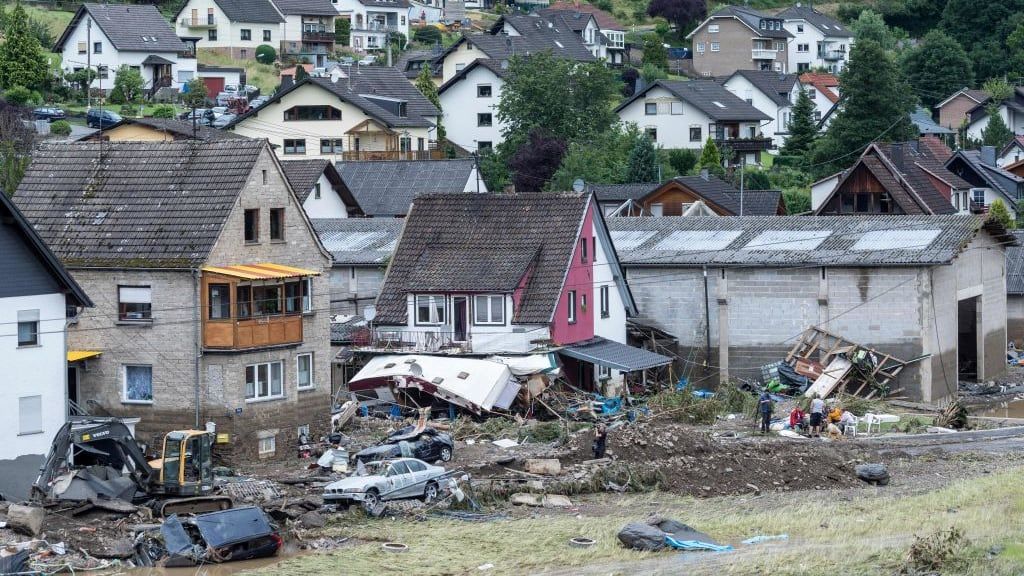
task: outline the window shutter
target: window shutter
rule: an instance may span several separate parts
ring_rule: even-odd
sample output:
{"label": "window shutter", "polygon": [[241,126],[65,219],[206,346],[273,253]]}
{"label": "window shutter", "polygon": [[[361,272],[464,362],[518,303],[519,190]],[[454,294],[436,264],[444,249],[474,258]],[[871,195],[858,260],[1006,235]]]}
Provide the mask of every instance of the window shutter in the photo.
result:
{"label": "window shutter", "polygon": [[119,287],[119,301],[122,303],[151,303],[151,287]]}
{"label": "window shutter", "polygon": [[17,313],[17,320],[19,323],[24,322],[38,322],[40,317],[38,308],[33,310],[19,310]]}
{"label": "window shutter", "polygon": [[19,434],[28,434],[42,432],[42,407],[41,396],[37,396],[19,397]]}

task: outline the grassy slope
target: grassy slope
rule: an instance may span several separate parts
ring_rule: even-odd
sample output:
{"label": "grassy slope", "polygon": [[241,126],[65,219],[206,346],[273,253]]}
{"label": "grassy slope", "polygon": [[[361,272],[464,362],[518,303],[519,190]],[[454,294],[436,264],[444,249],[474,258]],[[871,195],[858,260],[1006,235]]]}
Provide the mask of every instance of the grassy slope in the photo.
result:
{"label": "grassy slope", "polygon": [[[54,39],[60,38],[59,37],[73,16],[72,12],[49,10],[33,6],[23,5],[24,8],[29,16],[46,24]],[[15,3],[7,0],[2,3],[6,11],[12,9]],[[43,47],[48,49],[51,47]]]}
{"label": "grassy slope", "polygon": [[221,54],[217,54],[200,48],[198,54],[198,61],[202,64],[233,67],[240,67],[246,69],[247,82],[260,88],[262,94],[272,94],[279,83],[279,74],[275,66],[262,64],[252,59],[240,60]]}

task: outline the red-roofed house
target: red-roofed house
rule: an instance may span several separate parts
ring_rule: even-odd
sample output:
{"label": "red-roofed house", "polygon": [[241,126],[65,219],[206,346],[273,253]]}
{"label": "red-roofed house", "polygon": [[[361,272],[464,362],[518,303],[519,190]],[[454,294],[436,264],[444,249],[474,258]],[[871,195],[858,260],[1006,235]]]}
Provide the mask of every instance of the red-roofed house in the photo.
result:
{"label": "red-roofed house", "polygon": [[807,72],[799,76],[801,88],[807,91],[808,95],[815,104],[815,120],[819,121],[831,115],[830,113],[840,100],[839,87],[839,80],[835,75],[815,72]]}

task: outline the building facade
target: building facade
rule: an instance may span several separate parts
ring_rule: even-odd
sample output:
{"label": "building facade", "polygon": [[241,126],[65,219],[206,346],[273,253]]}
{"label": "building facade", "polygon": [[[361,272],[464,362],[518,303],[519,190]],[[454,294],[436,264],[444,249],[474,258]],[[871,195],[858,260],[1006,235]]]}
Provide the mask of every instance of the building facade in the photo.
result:
{"label": "building facade", "polygon": [[799,3],[782,11],[776,16],[784,19],[784,28],[794,36],[788,44],[788,55],[791,71],[798,74],[815,69],[825,70],[832,74],[839,74],[845,66],[854,41],[854,35],[845,25],[813,8]]}
{"label": "building facade", "polygon": [[447,139],[466,150],[480,152],[493,149],[503,142],[504,127],[497,114],[497,109],[507,70],[507,60],[475,59],[438,89],[438,94],[444,116],[443,122]]}
{"label": "building facade", "polygon": [[282,29],[285,19],[271,0],[188,0],[175,16],[173,21],[179,36],[199,36],[198,46],[239,59],[255,58],[256,47],[265,44],[277,49],[282,39]]}
{"label": "building facade", "polygon": [[746,7],[726,6],[713,13],[696,27],[687,37],[693,44],[693,67],[697,74],[707,77],[727,76],[740,69],[765,70],[785,73],[791,71],[788,56],[788,44],[792,39],[792,34],[785,29],[783,19],[770,16]]}
{"label": "building facade", "polygon": [[387,39],[390,34],[401,34],[406,40],[410,39],[409,15],[411,6],[407,0],[331,0],[338,13],[338,19],[347,19],[350,24],[349,48],[367,52],[379,50],[387,46]]}

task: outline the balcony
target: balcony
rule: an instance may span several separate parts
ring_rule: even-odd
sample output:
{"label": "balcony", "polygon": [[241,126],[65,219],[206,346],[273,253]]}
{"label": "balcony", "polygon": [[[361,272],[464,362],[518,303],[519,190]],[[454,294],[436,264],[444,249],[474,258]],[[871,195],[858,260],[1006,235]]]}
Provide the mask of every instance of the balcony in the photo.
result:
{"label": "balcony", "polygon": [[401,32],[397,26],[393,24],[387,24],[376,21],[367,21],[365,24],[360,21],[356,21],[353,25],[353,31],[372,32],[379,32],[381,33],[390,32],[394,33]]}
{"label": "balcony", "polygon": [[818,52],[819,58],[829,61],[835,61],[844,60],[846,57],[846,52],[837,50],[823,50]]}
{"label": "balcony", "polygon": [[192,29],[208,29],[217,27],[216,17],[209,15],[205,17],[190,18],[192,17],[184,17],[179,20],[179,25]]}
{"label": "balcony", "polygon": [[347,161],[376,160],[439,160],[444,159],[444,153],[440,150],[406,151],[381,151],[360,150],[356,151],[346,151],[342,152],[342,160]]}
{"label": "balcony", "polygon": [[205,320],[203,328],[203,343],[205,349],[240,350],[290,344],[300,344],[303,340],[303,325],[302,316],[298,314],[290,315],[265,316],[247,319]]}
{"label": "balcony", "polygon": [[775,60],[777,52],[772,49],[752,48],[752,60]]}
{"label": "balcony", "polygon": [[772,149],[772,138],[742,138],[716,137],[715,142],[718,147],[727,147],[734,152],[741,152],[764,151]]}
{"label": "balcony", "polygon": [[372,332],[363,332],[353,337],[353,347],[368,348],[381,351],[411,353],[416,352],[439,353],[443,352],[464,353],[472,352],[471,340],[468,335],[463,336],[464,340],[457,340],[453,331],[416,331],[394,330],[380,330]]}
{"label": "balcony", "polygon": [[334,43],[336,39],[335,33],[332,31],[323,31],[302,31],[302,42],[329,43]]}

